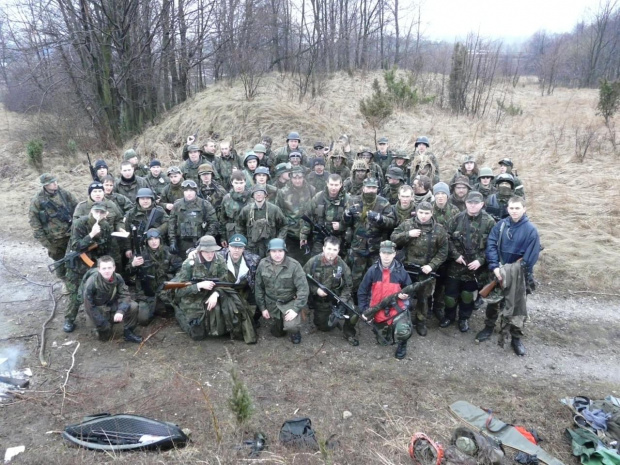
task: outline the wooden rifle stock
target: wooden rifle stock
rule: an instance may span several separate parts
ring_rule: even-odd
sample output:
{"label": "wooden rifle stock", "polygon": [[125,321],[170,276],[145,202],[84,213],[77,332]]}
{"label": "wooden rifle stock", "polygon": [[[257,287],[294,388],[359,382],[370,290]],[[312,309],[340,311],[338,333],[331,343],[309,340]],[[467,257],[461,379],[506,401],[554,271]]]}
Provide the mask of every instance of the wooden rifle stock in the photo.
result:
{"label": "wooden rifle stock", "polygon": [[229,288],[238,287],[242,287],[244,284],[238,284],[230,282],[224,282],[215,280],[211,280],[207,278],[203,279],[183,282],[167,281],[163,283],[162,290],[172,290],[181,289],[203,281],[214,281],[216,285],[215,287],[225,287]]}
{"label": "wooden rifle stock", "polygon": [[488,284],[483,287],[478,293],[482,298],[486,298],[495,288],[498,284],[500,284],[498,280],[495,278]]}

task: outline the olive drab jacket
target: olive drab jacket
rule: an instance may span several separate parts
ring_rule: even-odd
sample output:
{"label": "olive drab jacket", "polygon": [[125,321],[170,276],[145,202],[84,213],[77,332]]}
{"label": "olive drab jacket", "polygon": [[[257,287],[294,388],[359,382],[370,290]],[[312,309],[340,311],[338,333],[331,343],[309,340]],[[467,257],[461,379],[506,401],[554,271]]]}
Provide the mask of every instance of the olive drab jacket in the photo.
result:
{"label": "olive drab jacket", "polygon": [[249,189],[241,193],[237,193],[231,190],[230,192],[223,197],[220,207],[219,215],[219,219],[222,230],[222,234],[226,241],[235,233],[236,222],[242,209],[251,199]]}
{"label": "olive drab jacket", "polygon": [[74,195],[60,187],[55,194],[51,195],[43,188],[42,188],[33,198],[29,207],[29,223],[32,228],[35,239],[43,245],[49,248],[50,244],[56,240],[66,238],[70,236],[73,217],[73,213],[78,203]]}
{"label": "olive drab jacket", "polygon": [[193,200],[188,202],[184,199],[176,201],[169,217],[168,230],[169,239],[172,242],[180,240],[191,240],[195,242],[201,237],[205,235],[212,235],[214,236],[218,234],[219,226],[215,210],[210,203],[197,197]]}
{"label": "olive drab jacket", "polygon": [[[347,204],[347,208],[355,207],[357,214],[350,216],[344,215],[345,222],[350,229],[351,241],[351,250],[360,255],[367,256],[379,252],[379,248],[380,242],[387,239],[389,234],[396,224],[396,219],[393,208],[386,199],[377,195],[372,205],[364,203],[361,196],[351,196]],[[368,217],[368,213],[371,211],[381,214],[381,223],[371,221]]]}
{"label": "olive drab jacket", "polygon": [[[405,250],[405,263],[412,263],[421,266],[429,265],[433,270],[437,270],[447,259],[449,250],[449,243],[445,229],[432,217],[428,223],[420,223],[416,217],[401,223],[393,232],[390,239]],[[423,233],[417,237],[409,237],[409,231],[413,229],[420,229]]]}
{"label": "olive drab jacket", "polygon": [[[350,196],[341,188],[336,198],[330,198],[327,188],[314,195],[310,203],[308,215],[313,222],[318,225],[325,226],[327,230],[335,236],[340,237],[344,235],[346,231],[346,225],[344,221],[344,211],[349,200]],[[312,232],[312,226],[304,221],[301,226],[301,231],[300,236],[301,240],[307,240]],[[339,227],[338,231],[333,229],[332,222],[339,222]]]}
{"label": "olive drab jacket", "polygon": [[[472,280],[481,273],[486,264],[486,258],[485,254],[488,237],[495,224],[494,219],[482,209],[475,217],[470,217],[466,211],[462,212],[455,217],[448,223],[447,230],[449,241],[449,247],[448,276],[459,279],[466,280]],[[469,270],[468,267],[455,262],[462,255],[467,263],[478,260],[482,266],[476,271]]]}
{"label": "olive drab jacket", "polygon": [[290,308],[299,314],[306,306],[309,294],[309,288],[306,276],[300,263],[286,255],[284,261],[278,265],[269,257],[260,261],[256,274],[255,298],[258,309],[262,311],[267,310],[272,318],[283,319],[283,312]]}
{"label": "olive drab jacket", "polygon": [[[91,238],[90,233],[96,221],[91,215],[81,217],[74,222],[68,247],[67,253],[74,252],[85,252],[89,257],[93,261],[105,255],[113,255],[114,249],[113,239],[111,235],[113,231],[111,223],[106,219],[99,221],[100,233]],[[79,258],[75,260],[76,267],[72,270],[78,275],[82,275],[88,270],[88,266]],[[90,251],[86,252],[88,248],[93,245],[97,246]]]}

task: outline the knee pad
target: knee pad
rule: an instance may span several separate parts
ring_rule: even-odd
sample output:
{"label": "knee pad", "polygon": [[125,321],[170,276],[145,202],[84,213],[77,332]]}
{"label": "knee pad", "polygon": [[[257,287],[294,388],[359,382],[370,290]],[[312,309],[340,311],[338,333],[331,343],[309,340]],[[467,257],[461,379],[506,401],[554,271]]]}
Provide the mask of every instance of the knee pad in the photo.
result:
{"label": "knee pad", "polygon": [[451,308],[456,307],[457,303],[457,299],[454,297],[446,295],[444,299],[445,306],[448,308]]}
{"label": "knee pad", "polygon": [[351,325],[355,326],[358,322],[359,320],[359,316],[356,314],[352,314],[354,315],[350,315],[349,321]]}
{"label": "knee pad", "polygon": [[469,304],[473,302],[474,300],[474,293],[470,291],[461,291],[460,295],[461,301],[465,304]]}

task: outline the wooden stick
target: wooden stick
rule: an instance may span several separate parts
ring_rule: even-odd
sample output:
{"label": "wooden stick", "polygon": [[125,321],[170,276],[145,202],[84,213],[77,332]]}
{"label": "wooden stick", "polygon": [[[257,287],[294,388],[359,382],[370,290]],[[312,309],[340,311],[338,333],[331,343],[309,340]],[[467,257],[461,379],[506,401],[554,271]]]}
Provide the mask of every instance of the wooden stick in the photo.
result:
{"label": "wooden stick", "polygon": [[140,344],[138,348],[134,354],[132,355],[136,356],[142,348],[143,346],[148,340],[162,329],[170,325],[171,323],[170,321],[161,325],[154,331],[147,336]]}
{"label": "wooden stick", "polygon": [[49,322],[54,318],[57,305],[57,301],[54,296],[53,291],[55,283],[49,287],[50,296],[53,301],[52,309],[48,318],[43,324],[41,332],[40,344],[39,353],[39,359],[42,366],[47,367],[48,363],[45,359],[44,355],[45,345],[45,337],[46,327]]}
{"label": "wooden stick", "polygon": [[620,297],[620,294],[616,293],[604,293],[592,291],[569,291],[568,290],[569,294],[575,295],[573,294],[592,294],[604,296]]}
{"label": "wooden stick", "polygon": [[74,366],[75,362],[75,355],[80,346],[80,342],[78,342],[77,345],[72,354],[72,361],[71,365],[67,371],[66,377],[64,382],[61,388],[63,392],[63,398],[61,406],[61,416],[63,412],[66,395],[66,387],[69,377],[70,373]]}

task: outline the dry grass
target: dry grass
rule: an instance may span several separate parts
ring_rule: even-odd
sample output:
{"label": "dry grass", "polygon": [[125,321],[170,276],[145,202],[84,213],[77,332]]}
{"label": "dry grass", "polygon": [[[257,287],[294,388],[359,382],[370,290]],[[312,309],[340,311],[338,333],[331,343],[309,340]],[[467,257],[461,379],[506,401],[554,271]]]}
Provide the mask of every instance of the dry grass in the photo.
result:
{"label": "dry grass", "polygon": [[[535,81],[525,78],[515,89],[509,88],[513,103],[523,108],[523,116],[505,118],[497,126],[494,111],[485,119],[456,118],[434,107],[421,106],[412,112],[397,112],[381,133],[389,137],[392,148],[412,149],[416,136],[425,134],[431,138],[433,152],[439,157],[443,179],[450,179],[464,153],[475,153],[481,166],[488,165],[496,168],[498,159],[508,156],[513,158],[526,188],[529,215],[540,231],[545,249],[537,273],[544,283],[593,290],[613,289],[620,285],[620,274],[611,272],[620,258],[620,231],[616,223],[620,213],[620,158],[613,150],[601,118],[595,115],[597,96],[596,90],[556,89],[554,95],[541,97]],[[301,133],[303,146],[311,146],[315,140],[332,141],[344,132],[353,136],[353,148],[361,144],[373,146],[372,129],[365,127],[358,110],[359,99],[369,94],[374,74],[348,76],[342,72],[327,81],[320,96],[298,103],[295,85],[290,78],[273,75],[265,79],[256,98],[251,102],[245,101],[241,83],[215,85],[169,112],[159,123],[128,143],[140,153],[156,156],[166,165],[179,162],[181,148],[186,136],[198,130],[200,142],[213,134],[222,139],[233,139],[239,152],[252,147],[264,134],[274,138],[274,148],[282,146],[287,133],[294,129]],[[3,214],[10,216],[23,213],[23,203],[36,189],[36,173],[23,165],[23,145],[12,141],[10,128],[18,118],[3,111],[0,120],[1,147],[0,160],[0,185],[5,194],[10,183],[24,191],[24,195],[9,195]],[[60,173],[65,186],[70,182],[75,193],[84,198],[89,174],[83,159],[61,159],[47,153],[46,167]],[[27,229],[25,221],[0,225],[0,231],[21,234]],[[118,154],[99,154],[114,165],[120,159]],[[583,158],[583,138],[589,139],[588,150]],[[16,151],[20,153],[18,163],[14,163]]]}

